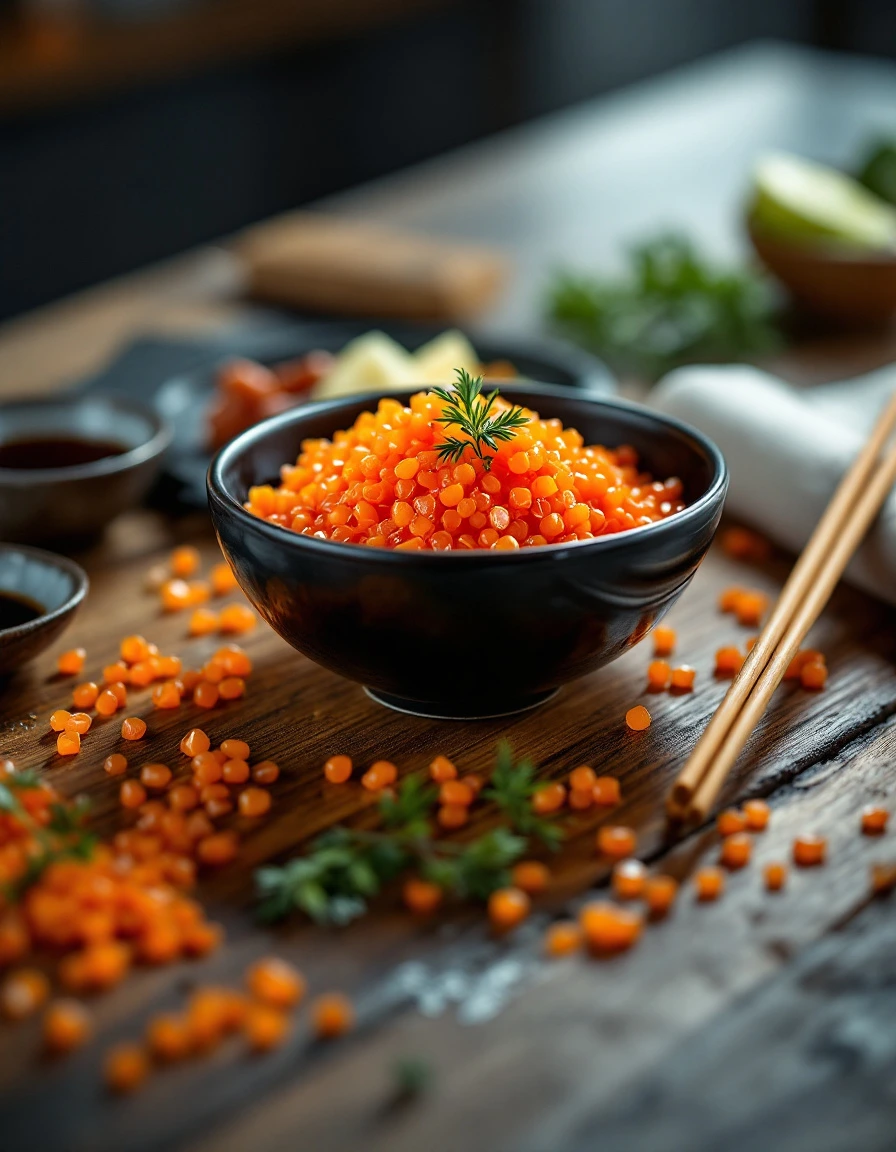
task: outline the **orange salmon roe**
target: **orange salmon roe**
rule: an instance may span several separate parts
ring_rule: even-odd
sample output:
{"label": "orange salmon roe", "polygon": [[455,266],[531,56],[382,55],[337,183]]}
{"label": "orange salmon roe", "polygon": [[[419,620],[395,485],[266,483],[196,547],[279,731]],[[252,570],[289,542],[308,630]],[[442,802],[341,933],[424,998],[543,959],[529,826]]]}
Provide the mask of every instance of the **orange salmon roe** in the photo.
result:
{"label": "orange salmon roe", "polygon": [[71,718],[71,713],[63,709],[54,711],[51,715],[49,721],[51,729],[55,732],[60,733],[64,731],[68,722]]}
{"label": "orange salmon roe", "polygon": [[800,866],[814,866],[823,864],[826,856],[827,842],[825,838],[811,834],[803,834],[794,839],[793,846],[793,858],[795,863]]}
{"label": "orange salmon roe", "polygon": [[722,811],[717,818],[717,829],[720,835],[724,837],[730,836],[744,831],[747,826],[747,822],[744,813],[738,809],[730,808]]}
{"label": "orange salmon roe", "polygon": [[250,1047],[257,1052],[265,1052],[280,1045],[287,1038],[290,1028],[290,1018],[282,1011],[265,1004],[254,1004],[249,1006],[243,1026],[244,1032]]}
{"label": "orange salmon roe", "polygon": [[86,1008],[78,1000],[62,998],[52,1002],[45,1012],[42,1025],[44,1046],[47,1052],[53,1055],[63,1055],[83,1045],[90,1036],[92,1029],[91,1018]]}
{"label": "orange salmon roe", "polygon": [[439,809],[437,815],[437,820],[441,827],[448,829],[455,829],[463,826],[469,821],[469,811],[466,806],[458,805],[442,805]]}
{"label": "orange salmon roe", "polygon": [[716,651],[714,674],[720,678],[733,678],[741,669],[746,659],[737,647],[727,646]]}
{"label": "orange salmon roe", "polygon": [[746,827],[752,831],[763,831],[767,828],[771,814],[771,809],[765,801],[760,799],[755,799],[744,802],[743,811]]}
{"label": "orange salmon roe", "polygon": [[95,703],[96,712],[101,716],[106,717],[112,716],[118,710],[121,705],[117,696],[110,688],[106,688],[99,694]]}
{"label": "orange salmon roe", "polygon": [[446,781],[455,779],[458,774],[457,769],[453,762],[443,755],[437,755],[430,764],[429,770],[431,779],[437,783],[443,783]]}
{"label": "orange salmon roe", "polygon": [[192,728],[181,739],[179,747],[181,752],[188,757],[192,758],[200,753],[209,751],[210,745],[210,739],[206,733],[201,729],[197,728]]}
{"label": "orange salmon roe", "polygon": [[667,915],[676,898],[678,890],[678,883],[673,877],[663,874],[647,878],[644,888],[644,899],[652,916],[658,918]]}
{"label": "orange salmon roe", "polygon": [[149,1074],[149,1062],[143,1048],[135,1044],[125,1043],[113,1048],[107,1056],[104,1068],[106,1084],[112,1091],[121,1094],[137,1090]]}
{"label": "orange salmon roe", "polygon": [[579,950],[583,941],[583,933],[580,925],[574,921],[556,921],[546,930],[544,941],[544,948],[546,955],[552,958],[558,958],[569,955]]}
{"label": "orange salmon roe", "polygon": [[217,597],[237,588],[237,580],[229,564],[224,561],[213,566],[209,575],[212,591]]}
{"label": "orange salmon roe", "polygon": [[92,718],[87,713],[81,712],[72,714],[66,725],[65,732],[75,732],[79,735],[84,735],[90,729],[92,722]]}
{"label": "orange salmon roe", "polygon": [[765,886],[770,891],[777,891],[781,889],[786,882],[787,874],[787,868],[785,864],[780,862],[770,862],[765,867],[763,871]]}
{"label": "orange salmon roe", "polygon": [[63,652],[58,658],[57,663],[58,671],[65,675],[75,675],[82,671],[86,656],[86,650],[80,647]]}
{"label": "orange salmon roe", "polygon": [[439,907],[443,898],[443,892],[438,885],[418,877],[409,877],[405,882],[402,889],[402,897],[405,904],[408,909],[418,915],[429,915]]}
{"label": "orange salmon roe", "polygon": [[170,555],[169,563],[172,576],[185,578],[193,575],[199,570],[201,561],[200,555],[197,549],[191,546],[181,546],[174,549]]}
{"label": "orange salmon roe", "polygon": [[682,665],[672,669],[671,675],[671,687],[678,691],[692,691],[695,678],[695,669],[687,665]]}
{"label": "orange salmon roe", "polygon": [[270,809],[271,803],[270,793],[264,789],[256,787],[248,787],[239,794],[238,801],[239,812],[242,816],[255,818],[264,815]]}
{"label": "orange salmon roe", "polygon": [[644,865],[636,859],[625,859],[618,862],[613,868],[611,880],[614,894],[621,899],[637,899],[643,895],[646,883],[647,871]]}
{"label": "orange salmon roe", "polygon": [[694,875],[694,883],[698,900],[702,902],[709,902],[717,899],[724,893],[725,881],[724,875],[719,868],[712,866],[707,866],[696,871]]}
{"label": "orange salmon roe", "polygon": [[394,784],[397,778],[397,770],[394,764],[388,761],[381,760],[376,762],[362,775],[361,782],[364,788],[373,791],[377,791]]}
{"label": "orange salmon roe", "polygon": [[502,932],[511,930],[517,926],[528,916],[530,909],[530,902],[528,894],[517,887],[508,887],[492,892],[488,900],[488,914],[490,922],[495,929]]}
{"label": "orange salmon roe", "polygon": [[888,894],[896,888],[896,865],[892,862],[876,862],[871,865],[870,874],[870,885],[872,894],[876,896],[883,896]]}
{"label": "orange salmon roe", "polygon": [[190,617],[189,626],[189,635],[194,636],[208,635],[218,631],[220,624],[218,613],[206,608],[195,608]]}
{"label": "orange salmon roe", "polygon": [[596,779],[592,791],[594,803],[599,806],[614,806],[621,802],[621,791],[618,779],[610,776],[601,776]]}
{"label": "orange salmon roe", "polygon": [[152,693],[152,700],[155,707],[159,709],[171,709],[179,707],[181,703],[181,694],[177,686],[172,679],[157,686]]}
{"label": "orange salmon roe", "polygon": [[121,775],[126,772],[128,764],[126,757],[119,753],[113,753],[105,759],[103,766],[105,772],[112,776]]}
{"label": "orange salmon roe", "polygon": [[882,807],[874,806],[867,806],[862,810],[861,823],[861,831],[867,835],[877,835],[883,833],[886,829],[889,817],[888,811]]}
{"label": "orange salmon roe", "polygon": [[290,963],[275,957],[265,957],[250,965],[246,973],[246,982],[250,993],[257,1000],[276,1008],[284,1009],[291,1008],[298,1004],[304,995],[306,987],[305,978]]}
{"label": "orange salmon roe", "polygon": [[142,718],[134,717],[129,717],[122,722],[121,733],[123,739],[131,741],[135,741],[140,739],[146,734],[147,728],[146,722]]}
{"label": "orange salmon roe", "polygon": [[0,987],[0,1010],[6,1018],[13,1020],[23,1019],[37,1011],[49,999],[50,983],[44,973],[37,969],[29,968],[22,968],[7,975]]}
{"label": "orange salmon roe", "polygon": [[580,911],[579,920],[585,939],[590,949],[598,954],[623,951],[632,947],[639,939],[643,926],[643,917],[635,911],[617,906],[605,901],[597,901],[586,904]]}
{"label": "orange salmon roe", "polygon": [[280,772],[279,765],[269,759],[258,763],[251,767],[251,774],[253,781],[257,784],[266,786],[272,784],[279,778]]}
{"label": "orange salmon roe", "polygon": [[569,776],[569,786],[572,791],[592,791],[597,779],[596,775],[593,769],[586,765],[582,765],[573,770]]}
{"label": "orange salmon roe", "polygon": [[242,633],[253,629],[258,621],[254,612],[247,605],[239,604],[231,604],[223,608],[220,613],[219,620],[220,631],[227,633]]}
{"label": "orange salmon roe", "polygon": [[344,995],[337,993],[328,993],[318,996],[311,1006],[312,1026],[317,1037],[323,1039],[335,1038],[349,1030],[354,1022],[354,1011],[350,1002]]}
{"label": "orange salmon roe", "polygon": [[598,852],[616,859],[620,859],[634,855],[637,845],[635,831],[627,826],[617,825],[603,825],[598,830],[596,840],[596,847]]}
{"label": "orange salmon roe", "polygon": [[825,663],[814,660],[808,660],[801,664],[799,675],[801,686],[805,689],[817,691],[823,689],[826,683],[828,674]]}
{"label": "orange salmon roe", "polygon": [[548,888],[550,881],[550,872],[546,865],[539,861],[531,860],[523,860],[513,866],[511,874],[513,886],[530,895],[537,895],[542,893]]}
{"label": "orange salmon roe", "polygon": [[64,756],[77,754],[80,750],[81,743],[78,731],[65,731],[57,736],[57,751],[59,755]]}
{"label": "orange salmon roe", "polygon": [[671,655],[674,650],[677,640],[677,634],[674,628],[663,625],[659,625],[653,630],[654,650],[655,656],[666,656]]}
{"label": "orange salmon roe", "polygon": [[146,801],[147,797],[146,791],[142,784],[135,780],[127,780],[122,783],[120,791],[120,801],[122,805],[127,808],[138,808]]}
{"label": "orange salmon roe", "polygon": [[164,790],[171,783],[172,775],[169,767],[161,763],[151,763],[143,766],[140,773],[140,781],[145,788],[155,791]]}
{"label": "orange salmon roe", "polygon": [[173,1063],[190,1055],[192,1048],[192,1039],[188,1022],[185,1018],[172,1013],[161,1013],[150,1020],[147,1026],[146,1039],[147,1045],[154,1058],[165,1063]]}
{"label": "orange salmon roe", "polygon": [[728,869],[735,870],[744,867],[749,861],[752,849],[752,843],[748,835],[743,832],[737,832],[725,838],[722,843],[720,853],[720,860]]}
{"label": "orange salmon roe", "polygon": [[593,794],[593,788],[587,788],[585,789],[571,789],[568,796],[568,804],[570,808],[574,810],[585,810],[591,807],[594,803]]}
{"label": "orange salmon roe", "polygon": [[646,708],[642,705],[636,705],[627,711],[625,717],[625,721],[628,728],[634,731],[641,731],[645,730],[650,726],[651,720],[650,714]]}
{"label": "orange salmon roe", "polygon": [[539,815],[545,815],[559,810],[566,801],[566,788],[560,782],[551,782],[538,786],[532,796],[532,810]]}
{"label": "orange salmon roe", "polygon": [[468,807],[472,804],[475,797],[474,791],[463,780],[447,780],[441,786],[439,792],[439,802],[443,805],[457,805]]}
{"label": "orange salmon roe", "polygon": [[162,586],[160,592],[162,607],[167,612],[177,612],[191,605],[192,595],[189,585],[181,577],[166,581]]}
{"label": "orange salmon roe", "polygon": [[96,683],[88,681],[78,685],[73,691],[72,697],[74,706],[79,709],[85,709],[93,707],[97,699],[99,692],[99,688]]}
{"label": "orange salmon roe", "polygon": [[249,744],[242,740],[229,738],[222,741],[220,745],[220,750],[224,753],[227,758],[236,759],[248,760],[251,750]]}
{"label": "orange salmon roe", "polygon": [[666,660],[655,660],[650,663],[647,670],[648,688],[655,692],[661,691],[668,687],[671,677],[671,666]]}
{"label": "orange salmon roe", "polygon": [[[326,439],[306,441],[296,464],[283,465],[278,488],[266,485],[251,487],[246,507],[251,513],[302,534],[343,542],[393,548],[453,549],[480,548],[510,549],[594,538],[661,520],[683,508],[680,480],[657,481],[638,470],[636,453],[626,445],[614,450],[584,444],[581,434],[555,419],[541,420],[535,412],[509,441],[499,443],[488,472],[472,452],[455,466],[439,458],[437,447],[460,430],[438,423],[445,404],[432,394],[418,393],[404,406],[396,400],[380,400],[376,412],[362,412],[351,428]],[[495,411],[507,407],[499,398]]]}

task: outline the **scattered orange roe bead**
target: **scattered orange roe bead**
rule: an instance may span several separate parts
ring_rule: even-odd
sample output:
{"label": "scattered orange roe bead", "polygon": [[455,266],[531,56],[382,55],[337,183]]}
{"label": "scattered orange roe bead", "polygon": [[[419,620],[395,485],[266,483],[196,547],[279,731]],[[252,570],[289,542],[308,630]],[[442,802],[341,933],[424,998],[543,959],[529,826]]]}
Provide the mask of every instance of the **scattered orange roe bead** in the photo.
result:
{"label": "scattered orange roe bead", "polygon": [[204,837],[197,845],[196,854],[201,863],[214,866],[220,866],[230,862],[237,856],[239,844],[235,833],[227,830]]}
{"label": "scattered orange roe bead", "polygon": [[256,626],[257,618],[254,612],[247,605],[239,604],[231,604],[224,607],[220,613],[219,622],[220,630],[224,633],[243,633],[251,630]]}
{"label": "scattered orange roe bead", "polygon": [[183,783],[175,786],[168,794],[168,802],[171,808],[178,811],[188,811],[197,807],[199,803],[199,795],[194,785]]}
{"label": "scattered orange roe bead", "polygon": [[456,829],[465,825],[469,819],[469,811],[468,807],[460,805],[442,805],[437,812],[437,820],[440,826],[447,829]]}
{"label": "scattered orange roe bead", "polygon": [[530,911],[530,902],[528,894],[515,886],[496,890],[489,896],[487,908],[490,921],[495,929],[502,932],[511,930],[519,925],[528,915]]}
{"label": "scattered orange roe bead", "polygon": [[348,998],[338,993],[326,993],[318,996],[312,1004],[310,1009],[313,1029],[319,1039],[331,1039],[342,1035],[352,1027],[354,1022],[354,1011]]}
{"label": "scattered orange roe bead", "polygon": [[671,676],[671,688],[680,692],[692,690],[694,683],[696,674],[694,668],[687,665],[682,665],[672,669]]}
{"label": "scattered orange roe bead", "polygon": [[755,799],[744,802],[743,811],[746,827],[752,831],[763,831],[767,828],[771,814],[771,809],[765,801],[760,799]]}
{"label": "scattered orange roe bead", "polygon": [[533,812],[538,815],[546,815],[557,811],[562,808],[566,800],[566,789],[563,784],[555,781],[546,783],[538,786],[533,794],[531,803]]}
{"label": "scattered orange roe bead", "polygon": [[799,675],[801,686],[808,690],[820,690],[824,688],[827,680],[828,672],[825,664],[814,660],[808,660],[801,664]]}
{"label": "scattered orange roe bead", "polygon": [[673,628],[663,625],[659,625],[653,630],[654,652],[655,656],[666,656],[671,655],[674,650],[677,640],[677,633]]}
{"label": "scattered orange roe bead", "polygon": [[717,829],[720,835],[724,837],[743,832],[747,826],[747,821],[744,812],[738,809],[728,808],[719,813],[717,820]]}
{"label": "scattered orange roe bead", "polygon": [[136,717],[129,717],[122,721],[121,735],[124,740],[135,741],[141,739],[146,734],[147,728],[146,722],[142,718]]}
{"label": "scattered orange roe bead", "polygon": [[245,783],[250,778],[250,771],[248,763],[245,760],[235,759],[226,760],[222,766],[222,777],[225,782],[230,785],[236,785]]}
{"label": "scattered orange roe bead", "polygon": [[218,614],[210,609],[199,607],[194,610],[190,616],[189,631],[189,636],[202,636],[211,634],[219,630],[220,623]]}
{"label": "scattered orange roe bead", "polygon": [[280,769],[278,764],[270,760],[266,760],[253,765],[251,769],[251,775],[254,783],[265,786],[273,784],[280,777]]}
{"label": "scattered orange roe bead", "polygon": [[199,785],[214,784],[221,780],[223,767],[222,762],[214,752],[206,751],[197,754],[192,758],[191,763],[194,779]]}
{"label": "scattered orange roe bead", "polygon": [[248,1007],[243,1027],[245,1035],[251,1049],[257,1052],[266,1052],[282,1044],[288,1036],[290,1028],[290,1019],[283,1011],[266,1004],[253,1004]]}
{"label": "scattered orange roe bead", "polygon": [[885,831],[888,823],[889,813],[887,809],[877,806],[867,806],[862,810],[861,823],[861,831],[867,835],[879,835]]}
{"label": "scattered orange roe bead", "polygon": [[723,590],[718,601],[720,611],[724,613],[733,613],[740,598],[746,591],[740,587],[730,587]]}
{"label": "scattered orange roe bead", "polygon": [[443,783],[446,781],[455,779],[458,774],[457,769],[453,762],[443,755],[437,755],[430,764],[429,770],[431,779],[437,783]]}
{"label": "scattered orange roe bead", "polygon": [[754,627],[758,625],[768,606],[768,598],[764,593],[745,591],[740,594],[734,605],[734,613],[739,624],[746,627]]}
{"label": "scattered orange roe bead", "polygon": [[104,760],[103,767],[105,772],[111,776],[123,775],[127,771],[128,762],[126,758],[120,753],[112,753]]}
{"label": "scattered orange roe bead", "polygon": [[374,762],[361,778],[362,787],[372,791],[377,791],[394,784],[397,778],[397,769],[393,763],[383,760]]}
{"label": "scattered orange roe bead", "polygon": [[79,736],[87,733],[92,725],[92,719],[89,714],[82,712],[78,712],[72,714],[66,725],[65,732],[76,732]]}
{"label": "scattered orange roe bead", "polygon": [[66,731],[58,735],[57,740],[57,751],[60,756],[67,756],[77,754],[80,750],[81,743],[78,731]]}
{"label": "scattered orange roe bead", "polygon": [[752,850],[752,843],[749,836],[744,832],[737,832],[723,839],[720,851],[720,861],[730,870],[736,870],[742,868],[749,862]]}
{"label": "scattered orange roe bead", "polygon": [[140,781],[146,789],[156,791],[164,790],[170,784],[172,777],[171,768],[161,763],[151,763],[143,766],[140,773]]}
{"label": "scattered orange roe bead", "polygon": [[671,675],[671,666],[666,660],[654,660],[649,664],[647,672],[648,684],[649,691],[656,692],[665,690],[669,686]]}
{"label": "scattered orange roe bead", "polygon": [[635,859],[624,859],[617,862],[612,871],[611,881],[614,894],[621,899],[638,899],[644,894],[647,877],[647,870],[641,862]]}
{"label": "scattered orange roe bead", "polygon": [[580,925],[574,921],[557,921],[549,926],[545,934],[544,943],[544,948],[546,955],[552,958],[560,958],[571,954],[579,950],[583,941],[583,934]]}
{"label": "scattered orange roe bead", "polygon": [[200,708],[209,709],[214,708],[219,699],[219,691],[217,685],[204,681],[200,681],[195,687],[193,693],[193,703]]}
{"label": "scattered orange roe bead", "polygon": [[826,838],[811,834],[804,834],[795,838],[793,845],[793,855],[794,863],[802,867],[822,865],[825,861],[827,846]]}
{"label": "scattered orange roe bead", "polygon": [[475,794],[468,784],[461,780],[447,780],[441,786],[439,792],[439,802],[443,805],[457,805],[468,807],[472,804],[475,798]]}
{"label": "scattered orange roe bead", "polygon": [[778,862],[770,862],[765,867],[763,871],[765,886],[770,891],[777,891],[781,889],[786,882],[787,874],[787,867],[784,863]]}
{"label": "scattered orange roe bead", "polygon": [[238,677],[227,677],[222,680],[218,686],[218,692],[221,700],[233,700],[241,698],[245,693],[245,683],[243,679]]}
{"label": "scattered orange roe bead", "polygon": [[708,902],[716,900],[723,894],[725,885],[724,875],[720,869],[714,866],[706,866],[696,871],[694,875],[694,883],[698,900],[702,902]]}
{"label": "scattered orange roe bead", "polygon": [[644,898],[651,915],[655,918],[660,918],[667,915],[676,898],[678,890],[678,882],[672,877],[664,873],[647,878],[644,888]]}
{"label": "scattered orange roe bead", "polygon": [[192,596],[190,588],[186,581],[180,578],[175,578],[165,582],[160,589],[161,605],[166,612],[178,612],[191,605]]}
{"label": "scattered orange roe bead", "polygon": [[220,562],[212,567],[210,574],[210,580],[213,593],[217,596],[223,595],[237,588],[238,584],[235,575],[227,562]]}
{"label": "scattered orange roe bead", "polygon": [[149,646],[145,638],[139,635],[132,635],[124,638],[121,642],[120,650],[121,657],[127,664],[132,665],[146,659],[149,654]]}
{"label": "scattered orange roe bead", "polygon": [[419,877],[409,877],[404,883],[402,889],[402,895],[405,906],[411,911],[419,915],[430,915],[439,907],[443,899],[442,889],[437,885]]}
{"label": "scattered orange roe bead", "polygon": [[255,999],[275,1008],[286,1009],[295,1007],[303,998],[306,988],[306,981],[299,971],[286,961],[275,957],[265,957],[250,965],[246,973],[246,982],[250,993]]}
{"label": "scattered orange roe bead", "polygon": [[540,861],[532,860],[523,860],[514,865],[511,872],[512,885],[531,896],[540,894],[547,890],[550,882],[550,872],[547,866]]}
{"label": "scattered orange roe bead", "polygon": [[870,885],[872,894],[876,896],[886,896],[896,888],[896,863],[890,862],[876,862],[871,865],[870,874]]}
{"label": "scattered orange roe bead", "polygon": [[615,859],[620,859],[634,855],[637,846],[636,834],[630,827],[619,825],[603,825],[598,830],[596,840],[597,852]]}
{"label": "scattered orange roe bead", "polygon": [[103,667],[103,680],[104,684],[109,684],[117,682],[128,683],[130,676],[130,672],[128,666],[120,660]]}
{"label": "scattered orange roe bead", "polygon": [[173,709],[179,707],[181,703],[181,694],[173,680],[168,680],[158,685],[152,692],[152,700],[155,707],[159,709]]}
{"label": "scattered orange roe bead", "polygon": [[57,663],[58,670],[61,674],[68,675],[75,675],[82,671],[86,657],[86,653],[85,649],[80,647],[63,652],[58,658]]}
{"label": "scattered orange roe bead", "polygon": [[329,758],[324,765],[324,775],[329,782],[335,784],[343,784],[350,779],[353,767],[350,757],[337,754]]}
{"label": "scattered orange roe bead", "polygon": [[592,791],[595,805],[608,807],[618,805],[621,800],[621,791],[618,779],[610,776],[601,776],[596,779]]}
{"label": "scattered orange roe bead", "polygon": [[111,689],[107,688],[99,693],[95,705],[96,710],[99,715],[104,717],[108,717],[114,714],[119,709],[120,705],[117,695]]}
{"label": "scattered orange roe bead", "polygon": [[209,750],[211,745],[210,739],[206,733],[201,729],[197,728],[192,728],[182,738],[179,745],[180,751],[185,755],[191,758]]}
{"label": "scattered orange roe bead", "polygon": [[97,699],[99,692],[99,688],[96,683],[88,681],[76,686],[72,695],[74,706],[79,709],[85,709],[93,707]]}
{"label": "scattered orange roe bead", "polygon": [[147,1026],[146,1041],[150,1052],[155,1059],[165,1063],[173,1063],[186,1058],[192,1053],[193,1041],[189,1024],[186,1018],[172,1013],[162,1013],[152,1017]]}
{"label": "scattered orange roe bead", "polygon": [[571,789],[568,795],[567,802],[570,809],[575,810],[585,810],[591,807],[594,803],[593,794],[593,789]]}
{"label": "scattered orange roe bead", "polygon": [[184,578],[189,577],[198,572],[201,564],[201,558],[197,548],[190,546],[180,546],[173,550],[169,559],[170,570],[173,576]]}
{"label": "scattered orange roe bead", "polygon": [[261,788],[250,786],[239,793],[238,804],[239,811],[242,816],[254,818],[259,817],[267,813],[271,806],[271,797],[268,791]]}
{"label": "scattered orange roe bead", "polygon": [[739,526],[730,526],[722,532],[720,538],[721,547],[726,554],[736,559],[758,562],[768,559],[771,553],[771,547],[768,541],[763,537],[749,529]]}
{"label": "scattered orange roe bead", "polygon": [[633,731],[644,731],[650,726],[651,720],[650,714],[646,708],[642,705],[637,705],[627,710],[625,717],[626,726]]}
{"label": "scattered orange roe bead", "polygon": [[142,1085],[149,1073],[149,1062],[143,1048],[135,1044],[125,1043],[115,1047],[107,1055],[104,1067],[105,1081],[110,1090],[119,1094],[132,1092]]}
{"label": "scattered orange roe bead", "polygon": [[237,759],[248,760],[251,750],[248,743],[242,740],[232,738],[228,738],[221,742],[220,749],[228,759]]}
{"label": "scattered orange roe bead", "polygon": [[42,1025],[44,1048],[51,1055],[63,1055],[81,1046],[88,1040],[92,1031],[91,1017],[82,1003],[76,999],[60,998],[50,1003],[45,1012]]}
{"label": "scattered orange roe bead", "polygon": [[7,1019],[19,1020],[31,1015],[39,1009],[48,999],[50,988],[49,981],[44,973],[34,968],[22,968],[8,973],[0,987],[0,1010]]}
{"label": "scattered orange roe bead", "polygon": [[67,724],[71,718],[71,713],[66,710],[61,709],[53,712],[50,717],[50,726],[53,731],[59,733],[64,732]]}
{"label": "scattered orange roe bead", "polygon": [[721,647],[716,653],[714,673],[717,678],[733,678],[741,669],[746,659],[736,646]]}
{"label": "scattered orange roe bead", "polygon": [[596,783],[597,778],[593,769],[585,764],[576,768],[570,773],[568,782],[571,790],[591,791]]}
{"label": "scattered orange roe bead", "polygon": [[596,954],[605,954],[627,950],[637,943],[643,927],[643,917],[633,910],[622,908],[605,901],[594,901],[583,906],[579,914],[579,922],[588,946]]}
{"label": "scattered orange roe bead", "polygon": [[147,797],[146,791],[142,784],[136,780],[129,779],[122,783],[120,791],[120,801],[122,805],[127,808],[138,808],[146,801]]}

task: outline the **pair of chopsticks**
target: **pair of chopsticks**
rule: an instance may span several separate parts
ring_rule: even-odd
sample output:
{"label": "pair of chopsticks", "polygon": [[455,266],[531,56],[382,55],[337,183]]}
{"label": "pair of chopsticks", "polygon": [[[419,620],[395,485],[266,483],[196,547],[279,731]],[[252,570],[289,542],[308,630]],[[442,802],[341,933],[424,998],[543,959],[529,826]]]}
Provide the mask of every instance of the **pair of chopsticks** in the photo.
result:
{"label": "pair of chopsticks", "polygon": [[884,453],[887,442],[896,425],[896,396],[894,392],[865,445],[842,480],[793,569],[768,620],[751,652],[672,787],[667,806],[671,817],[701,822],[707,817],[734,764],[806,636],[828,602],[842,574],[880,510],[896,480],[896,442]]}

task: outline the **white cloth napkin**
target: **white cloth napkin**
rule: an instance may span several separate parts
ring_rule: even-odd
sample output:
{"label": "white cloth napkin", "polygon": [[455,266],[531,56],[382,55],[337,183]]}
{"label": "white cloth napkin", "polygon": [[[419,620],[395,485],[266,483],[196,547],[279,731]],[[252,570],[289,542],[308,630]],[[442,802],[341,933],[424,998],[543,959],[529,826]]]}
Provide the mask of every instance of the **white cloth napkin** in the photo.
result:
{"label": "white cloth napkin", "polygon": [[[727,507],[730,512],[794,553],[803,547],[845,470],[859,451],[876,418],[896,386],[896,364],[862,377],[798,391],[772,376],[749,366],[694,366],[678,369],[665,377],[651,395],[651,405],[698,428],[717,444],[727,461],[731,476]],[[845,579],[864,590],[896,605],[896,491],[892,492],[871,532],[846,572]]]}

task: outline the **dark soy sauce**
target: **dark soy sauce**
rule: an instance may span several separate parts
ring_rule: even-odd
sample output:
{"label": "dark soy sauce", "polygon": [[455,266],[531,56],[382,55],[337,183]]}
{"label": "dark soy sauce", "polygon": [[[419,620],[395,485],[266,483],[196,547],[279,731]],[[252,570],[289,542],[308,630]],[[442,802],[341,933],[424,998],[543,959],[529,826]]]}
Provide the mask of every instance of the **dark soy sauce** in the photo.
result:
{"label": "dark soy sauce", "polygon": [[122,455],[128,448],[116,442],[78,438],[56,437],[34,437],[0,443],[0,468],[26,470],[63,468],[86,464],[105,458]]}
{"label": "dark soy sauce", "polygon": [[46,608],[27,598],[11,592],[0,590],[0,631],[26,624],[45,614]]}

